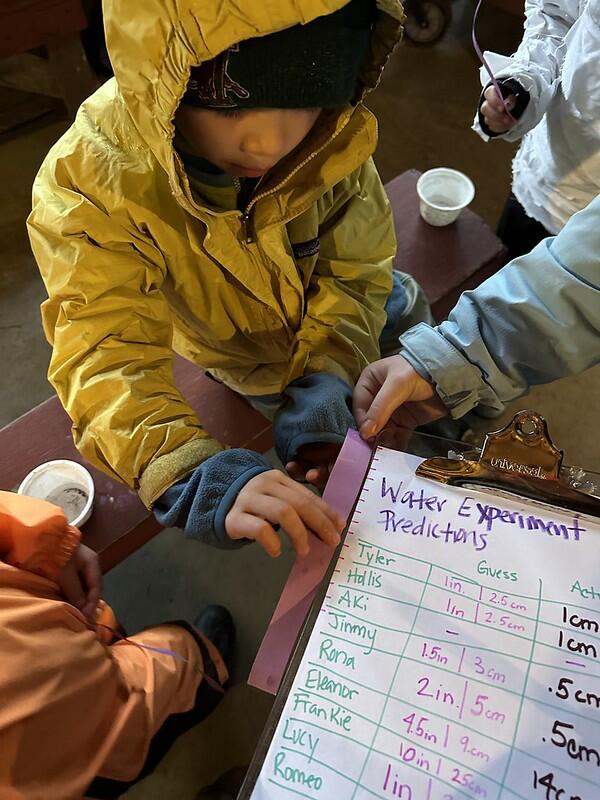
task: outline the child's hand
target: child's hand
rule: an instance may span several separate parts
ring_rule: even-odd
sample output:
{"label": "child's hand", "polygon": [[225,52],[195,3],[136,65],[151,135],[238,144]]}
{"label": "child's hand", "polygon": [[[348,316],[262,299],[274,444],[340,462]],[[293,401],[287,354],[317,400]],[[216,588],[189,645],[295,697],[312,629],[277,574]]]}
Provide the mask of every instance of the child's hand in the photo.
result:
{"label": "child's hand", "polygon": [[80,610],[90,621],[95,623],[96,609],[99,601],[102,584],[102,577],[98,557],[95,552],[83,544],[79,544],[72,557],[63,568],[58,577],[58,583],[66,600]]}
{"label": "child's hand", "polygon": [[[435,394],[433,385],[420,376],[407,360],[399,355],[395,355],[375,362],[366,367],[359,378],[354,391],[353,402],[354,415],[362,437],[366,439],[373,437],[383,429],[391,418],[396,426],[412,429],[417,426],[446,415],[448,411]],[[407,403],[406,409],[398,410]]]}
{"label": "child's hand", "polygon": [[339,453],[341,445],[329,443],[315,443],[301,446],[298,451],[297,460],[286,463],[286,470],[295,481],[307,481],[319,489],[324,488]]}
{"label": "child's hand", "polygon": [[[494,86],[488,86],[484,93],[485,100],[481,106],[480,110],[489,129],[495,133],[505,133],[514,127],[516,121],[507,114]],[[516,95],[510,94],[505,99],[506,106],[512,111],[516,102]]]}
{"label": "child's hand", "polygon": [[231,539],[255,539],[272,558],[281,554],[281,542],[272,525],[280,525],[290,538],[298,556],[305,556],[309,550],[309,530],[328,544],[334,546],[340,543],[340,534],[345,525],[345,519],[309,490],[278,470],[271,470],[253,477],[241,490],[225,519],[225,530]]}

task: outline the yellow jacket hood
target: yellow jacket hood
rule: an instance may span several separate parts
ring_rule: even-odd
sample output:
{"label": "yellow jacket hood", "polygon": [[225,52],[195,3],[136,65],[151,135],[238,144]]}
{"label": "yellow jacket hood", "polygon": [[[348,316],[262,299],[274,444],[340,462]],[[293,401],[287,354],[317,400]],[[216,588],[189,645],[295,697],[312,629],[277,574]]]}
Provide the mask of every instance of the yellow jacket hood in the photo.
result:
{"label": "yellow jacket hood", "polygon": [[[169,486],[220,449],[173,383],[172,358],[173,349],[241,394],[252,396],[281,392],[289,383],[306,374],[327,371],[352,384],[367,363],[379,357],[378,338],[386,319],[385,304],[391,290],[395,237],[387,199],[371,157],[377,142],[376,120],[362,104],[326,114],[300,150],[276,166],[245,209],[224,211],[195,196],[173,142],[173,116],[187,83],[190,67],[245,38],[265,34],[339,9],[342,0],[245,0],[238,2],[215,0],[110,0],[105,3],[108,46],[116,75],[83,104],[73,125],[48,154],[33,186],[33,209],[28,222],[31,243],[49,295],[41,310],[46,335],[54,347],[48,375],[73,423],[74,443],[94,465],[136,488],[149,506]],[[402,11],[397,0],[379,0],[370,56],[362,79],[366,90],[376,84],[383,64],[400,35]],[[245,219],[253,236],[245,239]]]}
{"label": "yellow jacket hood", "polygon": [[[346,5],[343,0],[208,0],[125,0],[104,0],[104,10],[107,45],[119,92],[136,131],[169,175],[172,186],[179,182],[181,169],[172,147],[173,117],[187,86],[191,67],[213,58],[236,43],[251,38],[264,36],[294,25],[307,23],[320,16],[332,13]],[[374,28],[370,56],[361,80],[366,91],[375,87],[388,56],[400,37],[403,12],[400,0],[380,0],[377,4],[379,12]]]}

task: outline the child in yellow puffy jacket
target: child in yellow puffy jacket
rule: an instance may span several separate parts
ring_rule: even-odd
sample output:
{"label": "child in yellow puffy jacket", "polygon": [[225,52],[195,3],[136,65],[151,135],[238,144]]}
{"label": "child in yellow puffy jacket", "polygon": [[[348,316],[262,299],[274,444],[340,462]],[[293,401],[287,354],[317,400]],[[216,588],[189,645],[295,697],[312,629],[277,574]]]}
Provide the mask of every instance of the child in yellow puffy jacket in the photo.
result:
{"label": "child in yellow puffy jacket", "polygon": [[182,622],[158,625],[126,639],[117,636],[118,627],[110,608],[100,600],[101,575],[96,554],[81,543],[79,531],[68,524],[62,509],[40,500],[0,491],[0,797],[4,800],[78,800],[85,794],[90,797],[118,796],[133,780],[151,772],[177,735],[202,719],[220,700],[228,674],[220,652],[226,653],[233,629],[229,614],[220,606],[208,606],[193,626]]}
{"label": "child in yellow puffy jacket", "polygon": [[[72,127],[50,151],[35,182],[29,234],[49,295],[42,309],[45,331],[54,348],[48,375],[73,422],[75,444],[91,463],[134,488],[163,524],[180,526],[190,537],[225,548],[256,539],[272,556],[281,552],[276,527],[282,525],[300,555],[308,549],[308,530],[335,544],[344,522],[289,476],[322,483],[352,420],[351,390],[364,366],[397,348],[398,333],[427,316],[423,295],[411,276],[392,272],[396,244],[391,210],[372,157],[377,144],[377,121],[363,103],[402,32],[401,0],[273,0],[268,3],[226,0],[108,0],[103,5],[108,50],[115,76],[83,104]],[[276,450],[290,475],[275,470],[263,456],[247,449],[228,449],[211,437],[173,383],[173,349],[241,395],[272,418]]]}

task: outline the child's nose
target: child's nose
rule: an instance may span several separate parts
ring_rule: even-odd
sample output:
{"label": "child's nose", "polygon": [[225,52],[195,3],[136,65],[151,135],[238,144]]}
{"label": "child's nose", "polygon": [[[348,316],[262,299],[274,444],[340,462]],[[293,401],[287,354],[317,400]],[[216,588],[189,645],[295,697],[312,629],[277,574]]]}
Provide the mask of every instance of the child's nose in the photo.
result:
{"label": "child's nose", "polygon": [[241,151],[249,155],[267,160],[276,159],[280,156],[283,148],[283,137],[276,127],[271,125],[266,125],[261,128],[258,127],[250,131],[246,132],[242,139],[240,147]]}

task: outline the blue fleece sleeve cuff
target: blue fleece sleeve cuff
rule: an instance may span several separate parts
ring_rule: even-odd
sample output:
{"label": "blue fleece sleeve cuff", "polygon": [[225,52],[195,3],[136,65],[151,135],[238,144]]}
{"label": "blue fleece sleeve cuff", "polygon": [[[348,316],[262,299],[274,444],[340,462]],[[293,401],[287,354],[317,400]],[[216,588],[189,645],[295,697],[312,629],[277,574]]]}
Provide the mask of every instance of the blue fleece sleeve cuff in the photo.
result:
{"label": "blue fleece sleeve cuff", "polygon": [[283,393],[284,403],[274,418],[273,433],[277,454],[284,464],[296,458],[299,449],[302,445],[320,442],[337,444],[343,442],[348,429],[356,427],[352,412],[352,388],[338,376],[322,372],[304,376],[290,384]]}
{"label": "blue fleece sleeve cuff", "polygon": [[181,528],[186,536],[222,548],[236,548],[248,542],[244,540],[233,540],[228,537],[225,528],[225,519],[239,492],[252,477],[274,468],[263,455],[245,449],[232,449],[219,452],[200,464],[188,477],[170,487],[154,504],[154,514],[161,525]]}

